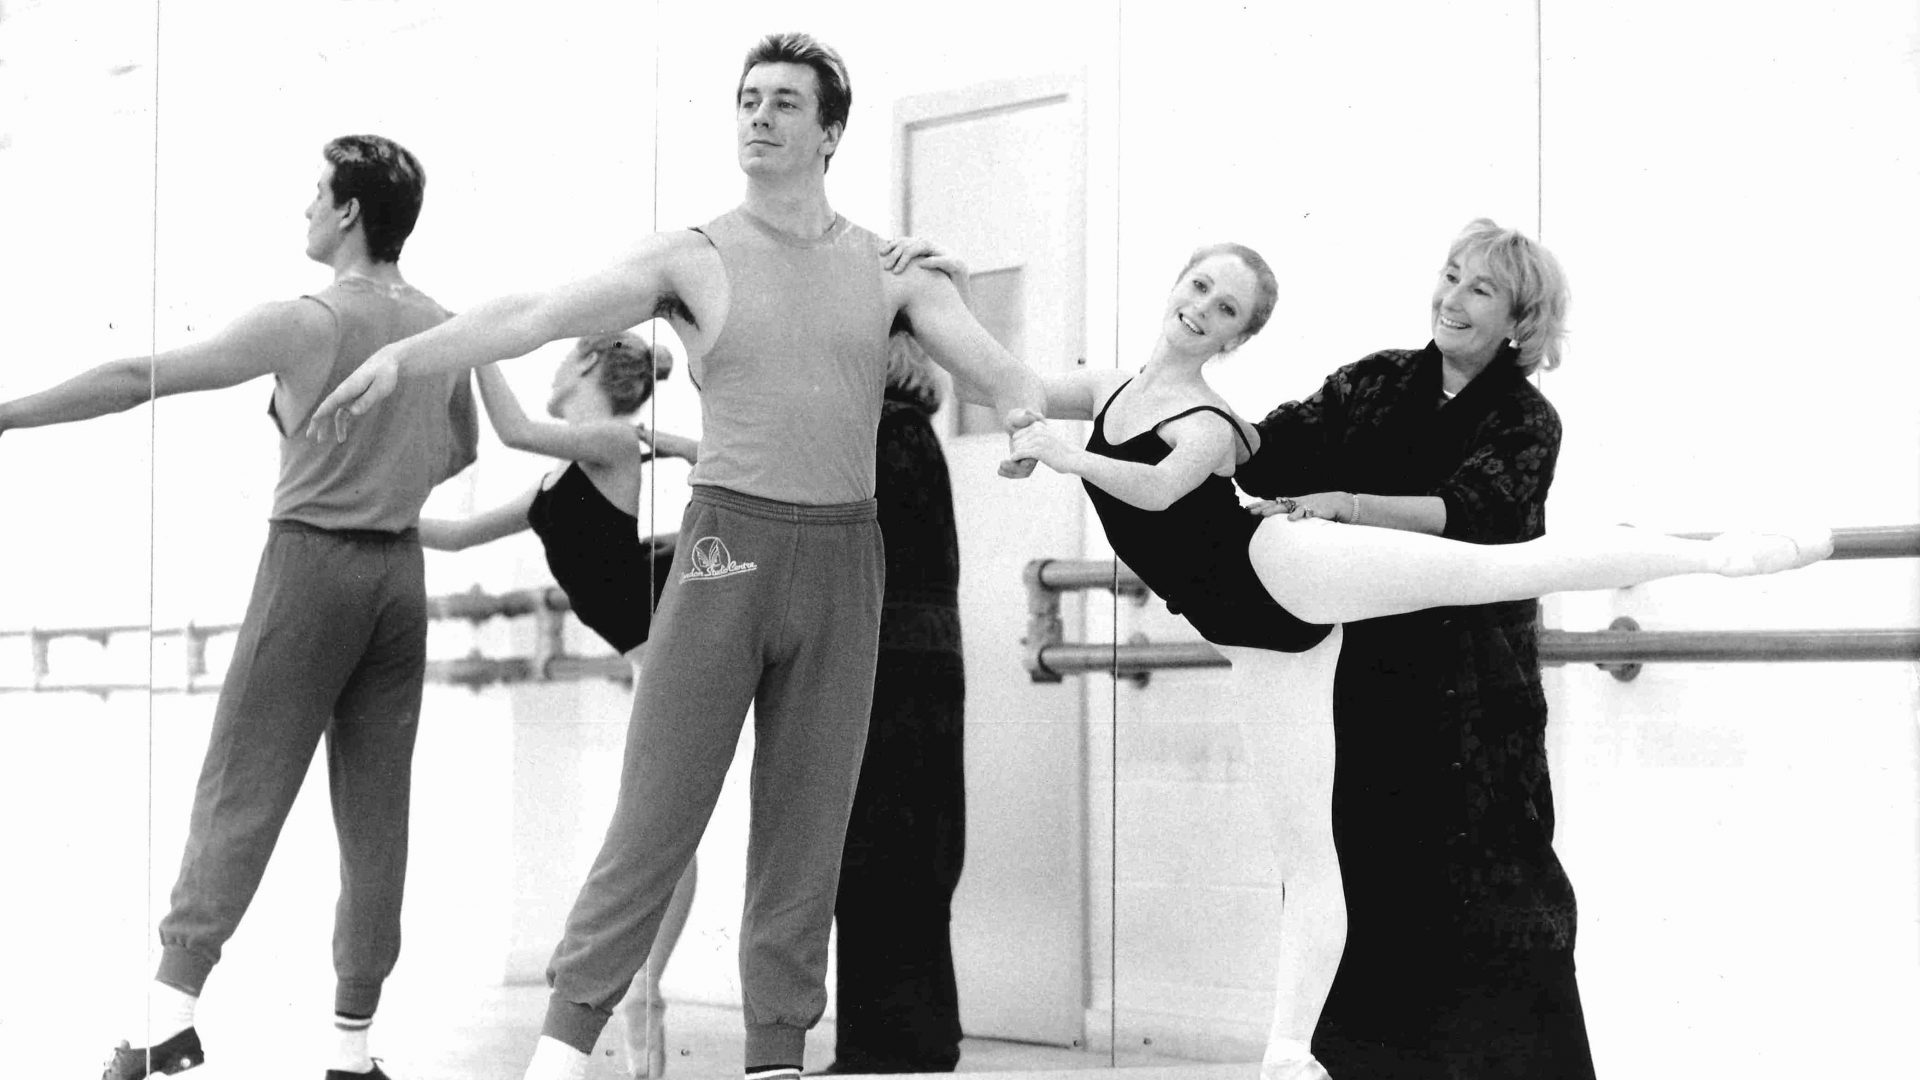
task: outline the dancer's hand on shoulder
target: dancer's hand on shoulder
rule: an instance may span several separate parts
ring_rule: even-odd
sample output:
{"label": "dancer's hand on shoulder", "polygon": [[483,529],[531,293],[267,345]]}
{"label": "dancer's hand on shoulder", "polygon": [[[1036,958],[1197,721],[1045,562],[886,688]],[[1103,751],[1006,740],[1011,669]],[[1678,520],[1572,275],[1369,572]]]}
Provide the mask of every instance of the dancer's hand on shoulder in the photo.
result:
{"label": "dancer's hand on shoulder", "polygon": [[336,442],[344,442],[350,418],[364,414],[391,394],[398,385],[397,364],[389,352],[389,346],[376,352],[336,387],[321,403],[311,418],[307,430],[308,437],[320,440],[326,438],[327,420],[332,419],[332,433]]}
{"label": "dancer's hand on shoulder", "polygon": [[947,251],[931,240],[912,237],[900,237],[889,241],[880,252],[883,267],[891,273],[900,274],[916,263],[926,269],[943,273],[951,279],[964,297],[968,291],[970,272],[966,263],[956,255]]}

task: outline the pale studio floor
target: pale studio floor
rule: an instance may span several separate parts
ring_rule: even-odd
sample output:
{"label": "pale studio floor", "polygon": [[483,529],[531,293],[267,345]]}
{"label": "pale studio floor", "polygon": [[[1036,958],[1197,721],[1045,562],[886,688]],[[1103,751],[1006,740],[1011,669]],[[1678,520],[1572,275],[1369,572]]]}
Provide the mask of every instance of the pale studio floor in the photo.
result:
{"label": "pale studio floor", "polygon": [[[396,1056],[394,1080],[438,1080],[457,1077],[467,1080],[519,1080],[537,1035],[548,992],[545,987],[503,987],[483,999],[469,1026],[470,1044],[432,1048],[430,1055],[403,1062]],[[743,1037],[737,1008],[670,1002],[665,1019],[669,1046],[668,1074],[683,1080],[722,1080],[740,1075]],[[1081,1071],[1108,1068],[1112,1063],[1106,1051],[1090,1051],[970,1038],[963,1041],[960,1071],[1025,1072]],[[627,1074],[615,1027],[610,1025],[596,1050],[592,1080],[622,1080]],[[831,1060],[834,1037],[832,1021],[825,1021],[809,1034],[806,1062],[809,1068],[824,1067]],[[1169,1059],[1140,1053],[1120,1054],[1120,1065],[1174,1064]],[[1252,1076],[1258,1070],[1250,1065],[1236,1072]],[[411,1047],[411,1052],[429,1051],[428,1047]]]}
{"label": "pale studio floor", "polygon": [[[393,1001],[394,1008],[383,1007],[372,1048],[394,1080],[520,1080],[536,1039],[548,991],[543,986],[513,986],[470,992],[463,1002]],[[217,1002],[210,996],[202,1002],[198,1024],[210,1061],[184,1075],[200,1080],[255,1080],[285,1077],[319,1079],[325,1035],[303,1002],[262,1000]],[[1122,1066],[1128,1080],[1160,1080],[1176,1075],[1183,1080],[1253,1080],[1258,1066],[1190,1064],[1135,1051],[1111,1060],[1107,1052],[969,1038],[963,1042],[959,1071],[1019,1074],[1022,1079],[1060,1073],[1087,1080],[1089,1072]],[[741,1021],[737,1008],[670,1002],[666,1017],[670,1053],[667,1075],[678,1080],[723,1080],[739,1076],[742,1051]],[[610,1025],[597,1050],[590,1073],[591,1080],[625,1080],[627,1075],[615,1028]],[[808,1067],[823,1067],[832,1059],[833,1025],[825,1021],[808,1036]],[[106,1047],[81,1055],[87,1064],[104,1059]],[[66,1068],[31,1075],[69,1075]],[[92,1077],[88,1069],[70,1075]]]}

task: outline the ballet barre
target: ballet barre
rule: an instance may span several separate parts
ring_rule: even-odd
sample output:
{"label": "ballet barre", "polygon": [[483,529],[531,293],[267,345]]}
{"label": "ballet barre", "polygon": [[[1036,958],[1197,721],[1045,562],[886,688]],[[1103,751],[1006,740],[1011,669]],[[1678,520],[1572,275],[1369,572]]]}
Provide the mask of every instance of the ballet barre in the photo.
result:
{"label": "ballet barre", "polygon": [[[1724,631],[1648,631],[1624,616],[1602,631],[1540,630],[1539,653],[1543,666],[1591,663],[1622,681],[1631,681],[1647,662],[1857,662],[1920,661],[1920,629],[1760,630]],[[1042,559],[1029,562],[1024,573],[1029,598],[1025,664],[1033,683],[1059,683],[1068,675],[1108,673],[1144,686],[1153,671],[1228,667],[1227,660],[1205,641],[1154,642],[1137,633],[1124,643],[1066,642],[1059,598],[1068,591],[1105,590],[1142,604],[1152,594],[1131,570],[1114,560]],[[1835,530],[1835,550],[1829,560],[1920,557],[1920,525],[1856,527]],[[1695,539],[1710,538],[1714,533],[1674,534]]]}
{"label": "ballet barre", "polygon": [[[152,627],[139,624],[0,630],[0,640],[27,639],[33,672],[29,684],[0,683],[0,693],[75,692],[105,696],[119,692],[201,693],[218,691],[221,678],[209,675],[205,652],[209,639],[239,632],[239,623],[189,623],[182,627]],[[1542,664],[1592,663],[1626,682],[1647,662],[1920,661],[1920,629],[1705,631],[1645,631],[1624,617],[1603,631],[1581,632],[1546,629],[1539,635]],[[1125,643],[1066,642],[1059,598],[1066,592],[1104,590],[1143,604],[1152,594],[1132,571],[1112,560],[1042,559],[1030,562],[1024,572],[1028,592],[1027,669],[1034,683],[1059,683],[1068,675],[1108,673],[1144,684],[1153,671],[1227,667],[1227,660],[1204,641],[1153,642],[1138,633]],[[482,622],[531,616],[537,624],[532,656],[491,657],[474,650],[465,656],[428,661],[426,681],[476,690],[492,685],[594,679],[631,684],[631,664],[618,654],[578,655],[566,650],[562,622],[571,608],[565,593],[554,585],[491,594],[476,586],[466,591],[428,599],[428,615],[434,621]],[[59,639],[86,639],[104,648],[125,634],[144,636],[151,642],[179,637],[184,647],[176,681],[56,681],[51,674],[51,644]],[[1836,529],[1834,560],[1920,557],[1920,525]],[[1712,533],[1677,534],[1701,539]]]}
{"label": "ballet barre", "polygon": [[[126,692],[194,694],[219,691],[221,677],[208,675],[206,647],[210,638],[239,633],[240,623],[189,623],[181,627],[153,627],[135,624],[50,628],[0,629],[0,640],[27,639],[32,680],[25,684],[0,684],[0,693],[73,692],[102,696]],[[487,657],[476,650],[463,657],[428,660],[425,681],[478,690],[489,685],[598,678],[631,684],[631,663],[618,654],[584,656],[568,652],[564,645],[563,616],[572,609],[564,591],[552,585],[491,594],[476,586],[464,592],[428,598],[429,620],[480,623],[497,618],[535,617],[537,626],[532,656]],[[179,638],[184,644],[178,679],[138,681],[118,680],[58,680],[52,675],[52,643],[62,639],[88,640],[105,649],[115,637],[138,635],[152,642]]]}

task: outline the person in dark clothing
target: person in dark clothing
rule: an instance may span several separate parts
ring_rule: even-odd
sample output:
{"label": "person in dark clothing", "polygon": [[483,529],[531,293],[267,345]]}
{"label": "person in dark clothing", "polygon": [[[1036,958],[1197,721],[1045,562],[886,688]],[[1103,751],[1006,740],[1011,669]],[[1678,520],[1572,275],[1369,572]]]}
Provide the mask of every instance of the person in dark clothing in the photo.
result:
{"label": "person in dark clothing", "polygon": [[965,687],[958,604],[959,552],[948,466],[931,421],[942,397],[932,366],[910,335],[897,332],[890,342],[885,400],[877,438],[876,500],[886,554],[886,574],[874,695],[865,751],[845,843],[836,904],[836,1057],[823,1073],[951,1072],[959,1062],[961,1032],[950,936],[951,904],[964,858],[965,822],[963,730]]}
{"label": "person in dark clothing", "polygon": [[[1346,947],[1312,1043],[1314,1054],[1335,1076],[1589,1078],[1594,1074],[1574,972],[1575,906],[1572,885],[1552,849],[1554,821],[1546,745],[1547,712],[1537,657],[1537,600],[1426,610],[1347,623],[1335,680],[1332,822],[1348,916]],[[1519,233],[1481,218],[1453,242],[1433,300],[1434,340],[1423,349],[1382,351],[1335,372],[1312,397],[1279,406],[1258,424],[1262,448],[1235,477],[1253,495],[1315,494],[1286,501],[1293,516],[1319,515],[1346,520],[1357,503],[1372,523],[1484,544],[1510,544],[1546,535],[1545,504],[1560,443],[1560,419],[1528,377],[1557,365],[1567,286],[1549,252]],[[1511,339],[1477,334],[1488,288],[1504,288],[1519,319]],[[1486,267],[1497,286],[1461,273],[1468,264]]]}

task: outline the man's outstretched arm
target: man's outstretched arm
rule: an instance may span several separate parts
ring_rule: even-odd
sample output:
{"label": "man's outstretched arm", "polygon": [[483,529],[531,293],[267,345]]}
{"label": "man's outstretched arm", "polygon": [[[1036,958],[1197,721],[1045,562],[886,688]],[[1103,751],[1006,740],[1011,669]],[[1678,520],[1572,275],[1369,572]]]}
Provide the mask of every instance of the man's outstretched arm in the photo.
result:
{"label": "man's outstretched arm", "polygon": [[43,391],[0,404],[0,431],[75,422],[130,409],[157,397],[228,387],[268,374],[282,374],[310,356],[330,354],[336,332],[331,315],[321,305],[304,299],[265,304],[250,311],[207,339],[156,355],[130,357],[106,362]]}
{"label": "man's outstretched arm", "polygon": [[[991,404],[1011,433],[1022,417],[1030,419],[1044,414],[1047,393],[1040,377],[996,342],[967,309],[951,281],[943,273],[914,266],[900,275],[907,291],[905,309],[915,337],[937,363]],[[1024,476],[1032,471],[1031,459],[1014,470],[1003,464],[1002,474]]]}
{"label": "man's outstretched arm", "polygon": [[521,356],[547,343],[564,338],[623,330],[655,316],[664,299],[674,296],[675,262],[706,243],[691,232],[650,236],[631,253],[605,269],[551,289],[507,295],[478,304],[438,326],[378,350],[321,402],[310,420],[307,434],[318,437],[329,431],[344,439],[346,418],[366,412],[392,392],[400,377],[461,370]]}

